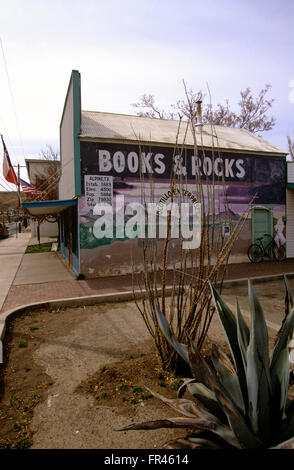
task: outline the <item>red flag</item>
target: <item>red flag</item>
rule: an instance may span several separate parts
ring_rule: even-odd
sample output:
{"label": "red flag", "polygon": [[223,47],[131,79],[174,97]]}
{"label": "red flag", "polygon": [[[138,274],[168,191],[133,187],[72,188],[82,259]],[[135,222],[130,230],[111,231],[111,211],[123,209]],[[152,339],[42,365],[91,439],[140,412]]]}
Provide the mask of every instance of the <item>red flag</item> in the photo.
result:
{"label": "red flag", "polygon": [[4,152],[3,159],[3,173],[4,177],[7,181],[16,185],[17,185],[17,178],[13,167],[11,163],[9,155],[5,144],[3,138],[2,134],[1,137],[3,145]]}

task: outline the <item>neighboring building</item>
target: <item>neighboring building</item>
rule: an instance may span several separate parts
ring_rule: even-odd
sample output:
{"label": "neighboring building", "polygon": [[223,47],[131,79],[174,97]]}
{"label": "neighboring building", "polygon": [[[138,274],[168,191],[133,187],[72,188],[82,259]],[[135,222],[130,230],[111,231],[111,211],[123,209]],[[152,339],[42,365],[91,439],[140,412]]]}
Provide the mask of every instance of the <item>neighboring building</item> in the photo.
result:
{"label": "neighboring building", "polygon": [[[104,201],[114,205],[115,196],[124,196],[125,205],[138,200],[148,179],[148,173],[152,173],[154,194],[157,201],[169,187],[170,173],[176,141],[178,146],[183,142],[187,127],[183,122],[179,130],[179,121],[154,119],[135,116],[81,110],[80,73],[73,70],[69,85],[60,126],[61,174],[59,185],[59,201],[38,203],[32,203],[28,208],[31,213],[36,212],[56,211],[60,213],[60,235],[61,251],[75,272],[88,278],[132,272],[132,263],[137,271],[142,270],[140,240],[126,238],[98,239],[93,228],[97,217],[94,207],[97,202]],[[243,129],[214,126],[204,125],[201,132],[197,130],[196,134],[206,153],[199,160],[203,178],[209,186],[214,178],[221,178],[223,170],[232,223],[240,218],[255,194],[256,198],[249,217],[234,247],[230,262],[247,261],[247,247],[258,237],[267,233],[276,236],[277,231],[282,240],[286,241],[286,152]],[[190,192],[195,192],[195,167],[198,161],[194,155],[193,137],[188,129],[184,144],[185,168],[185,183]],[[145,183],[142,182],[142,171],[145,176]],[[219,208],[222,215],[223,202]]]}
{"label": "neighboring building", "polygon": [[[58,184],[60,168],[60,161],[56,160],[36,159],[25,159],[26,168],[29,178],[31,184],[44,192],[44,197],[48,199],[56,199],[58,192]],[[39,225],[39,235],[42,237],[49,237],[58,236],[59,231],[58,222],[43,220]],[[38,220],[33,219],[31,223],[31,228],[32,236],[37,237],[38,235]]]}
{"label": "neighboring building", "polygon": [[[25,159],[26,168],[29,178],[31,184],[38,187],[41,185],[41,190],[55,189],[58,190],[58,184],[60,169],[60,160],[32,159]],[[46,181],[43,180],[46,179]]]}

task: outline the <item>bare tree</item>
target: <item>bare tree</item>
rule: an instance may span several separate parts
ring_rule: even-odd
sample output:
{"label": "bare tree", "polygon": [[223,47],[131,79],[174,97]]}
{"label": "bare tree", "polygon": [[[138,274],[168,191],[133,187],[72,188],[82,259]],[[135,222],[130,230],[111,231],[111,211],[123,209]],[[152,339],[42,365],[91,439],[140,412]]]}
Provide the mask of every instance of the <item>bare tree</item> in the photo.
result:
{"label": "bare tree", "polygon": [[192,89],[187,90],[185,84],[185,91],[187,99],[185,100],[178,100],[176,104],[172,104],[171,107],[174,109],[185,119],[192,122],[196,122],[197,114],[197,102],[204,100],[204,94],[200,91],[195,93]]}
{"label": "bare tree", "polygon": [[41,156],[47,163],[44,173],[36,177],[36,188],[42,191],[42,195],[41,199],[48,200],[54,200],[58,199],[58,183],[60,176],[59,155],[57,151],[53,149],[52,145],[47,145],[45,149],[41,150]]}
{"label": "bare tree", "polygon": [[58,151],[53,148],[52,146],[47,144],[46,147],[46,149],[42,149],[40,153],[41,157],[45,160],[50,161],[55,161],[59,160],[59,156]]}
{"label": "bare tree", "polygon": [[27,196],[28,199],[50,200],[54,200],[58,199],[58,182],[60,177],[59,154],[51,145],[47,145],[45,149],[41,150],[40,155],[46,162],[43,169],[42,173],[36,174],[35,179],[33,183],[37,190],[41,191],[40,195],[36,197],[36,195]]}
{"label": "bare tree", "polygon": [[239,103],[240,109],[240,113],[238,117],[238,124],[236,127],[244,128],[254,133],[267,131],[272,129],[274,127],[276,119],[274,117],[268,118],[266,114],[272,106],[274,99],[267,99],[266,96],[271,87],[268,83],[260,92],[256,99],[252,94],[249,88],[246,88],[246,90],[240,92],[241,96],[241,99]]}
{"label": "bare tree", "polygon": [[140,97],[140,99],[137,103],[133,103],[132,106],[138,109],[137,114],[138,116],[143,117],[155,118],[164,119],[176,119],[177,115],[169,111],[160,110],[156,104],[155,105],[155,100],[153,95],[149,94],[145,94]]}
{"label": "bare tree", "polygon": [[[274,99],[268,99],[267,97],[272,85],[266,84],[264,88],[259,92],[257,96],[254,96],[249,87],[240,92],[241,98],[238,103],[239,109],[238,113],[233,112],[228,99],[224,104],[217,104],[215,108],[211,103],[204,105],[202,117],[203,123],[208,124],[221,125],[229,127],[236,127],[246,129],[253,133],[263,132],[270,130],[274,127],[276,119],[267,115],[272,106]],[[185,119],[195,123],[196,115],[197,101],[204,100],[205,96],[202,91],[195,92],[191,89],[186,93],[189,99],[189,103],[185,100],[179,100],[174,104],[170,105],[173,111],[160,110],[156,104],[154,96],[145,94],[141,96],[139,102],[132,104],[138,110],[137,115],[144,117],[158,118],[163,119],[176,119],[179,114]]]}

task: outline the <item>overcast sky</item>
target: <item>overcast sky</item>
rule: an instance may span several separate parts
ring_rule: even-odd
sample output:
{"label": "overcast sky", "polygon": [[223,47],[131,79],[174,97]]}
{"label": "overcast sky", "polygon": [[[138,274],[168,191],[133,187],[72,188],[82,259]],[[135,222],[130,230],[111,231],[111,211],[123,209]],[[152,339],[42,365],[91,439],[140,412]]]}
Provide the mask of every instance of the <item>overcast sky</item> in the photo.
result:
{"label": "overcast sky", "polygon": [[[117,113],[136,114],[132,105],[144,93],[154,94],[157,102],[164,109],[184,96],[182,82],[183,78],[188,87],[206,92],[208,83],[214,105],[229,99],[233,109],[237,106],[241,91],[248,87],[256,94],[268,83],[273,85],[269,96],[275,99],[271,114],[277,118],[276,128],[263,134],[264,139],[287,150],[287,134],[294,135],[294,0],[106,0],[1,0],[0,35],[2,46],[0,52],[0,131],[3,135],[13,164],[24,164],[24,158],[38,157],[47,144],[59,150],[59,125],[71,71],[75,69],[81,72],[82,109]],[[22,176],[27,177],[26,172],[22,171]]]}

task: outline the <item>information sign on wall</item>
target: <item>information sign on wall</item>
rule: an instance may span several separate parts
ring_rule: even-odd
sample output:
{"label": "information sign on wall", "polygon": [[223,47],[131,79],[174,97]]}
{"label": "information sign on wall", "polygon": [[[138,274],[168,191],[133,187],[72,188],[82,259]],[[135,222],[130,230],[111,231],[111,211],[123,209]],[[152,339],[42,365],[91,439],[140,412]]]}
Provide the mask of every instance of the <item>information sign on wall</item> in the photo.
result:
{"label": "information sign on wall", "polygon": [[106,204],[113,205],[113,177],[108,175],[85,175],[84,179],[85,187],[85,198],[86,206],[88,210],[93,210],[97,203],[102,204]]}

